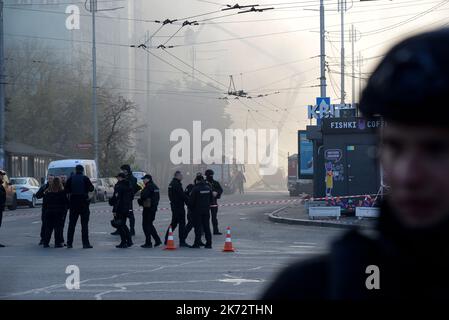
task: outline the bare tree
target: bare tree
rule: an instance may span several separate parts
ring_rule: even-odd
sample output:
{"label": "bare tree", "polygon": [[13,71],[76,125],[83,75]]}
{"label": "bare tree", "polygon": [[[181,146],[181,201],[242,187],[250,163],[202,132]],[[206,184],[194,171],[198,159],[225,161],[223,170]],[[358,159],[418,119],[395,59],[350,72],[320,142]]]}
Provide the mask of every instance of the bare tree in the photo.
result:
{"label": "bare tree", "polygon": [[[8,78],[8,83],[6,92],[7,100],[7,139],[32,145],[38,148],[62,154],[68,157],[76,157],[89,158],[93,157],[93,150],[81,150],[77,148],[78,144],[93,141],[92,121],[90,72],[84,68],[85,62],[73,60],[71,64],[55,53],[35,45],[25,43],[7,53],[6,67]],[[132,165],[134,161],[132,138],[135,131],[140,129],[135,126],[135,113],[136,105],[131,101],[119,97],[110,89],[99,89],[100,150],[102,175],[109,175],[117,171],[121,163],[127,162]],[[104,87],[114,87],[109,83]]]}
{"label": "bare tree", "polygon": [[103,175],[113,175],[124,161],[128,161],[134,155],[128,151],[134,148],[132,138],[132,134],[140,128],[135,126],[137,120],[135,116],[137,107],[133,102],[120,96],[116,98],[106,93],[106,95],[102,95],[102,100],[101,105],[102,115],[100,123],[101,133],[101,166]]}

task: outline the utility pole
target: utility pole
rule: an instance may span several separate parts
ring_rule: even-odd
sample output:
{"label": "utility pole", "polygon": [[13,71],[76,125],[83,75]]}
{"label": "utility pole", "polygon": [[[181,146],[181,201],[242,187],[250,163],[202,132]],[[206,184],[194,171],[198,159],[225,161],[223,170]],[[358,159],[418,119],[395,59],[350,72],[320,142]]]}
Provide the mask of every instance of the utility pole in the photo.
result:
{"label": "utility pole", "polygon": [[[148,148],[147,152],[146,171],[151,172],[151,131],[152,127],[151,120],[151,115],[150,92],[150,56],[148,53],[146,56],[146,70],[147,68],[146,79],[147,83],[146,88],[147,93],[146,95],[147,111],[146,109],[147,121],[147,140],[148,138],[147,147]],[[148,43],[150,48],[152,45],[152,39],[148,30],[147,29],[145,43]]]}
{"label": "utility pole", "polygon": [[192,46],[192,80],[194,80],[195,76],[195,69],[196,53],[195,46]]}
{"label": "utility pole", "polygon": [[320,95],[322,98],[326,97],[326,66],[325,43],[325,17],[324,0],[320,0],[320,70],[321,68],[320,77]]}
{"label": "utility pole", "polygon": [[361,52],[359,52],[358,62],[359,74],[359,103],[361,98],[362,92],[362,72],[363,58]]}
{"label": "utility pole", "polygon": [[353,23],[351,26],[351,32],[350,37],[351,35],[352,54],[352,97],[351,95],[352,101],[352,106],[354,109],[355,105],[355,58],[354,54],[355,44],[355,31]]}
{"label": "utility pole", "polygon": [[99,161],[99,152],[98,131],[98,127],[97,104],[97,98],[96,91],[97,87],[96,70],[96,32],[95,17],[95,13],[97,9],[97,0],[90,0],[90,9],[92,13],[92,67],[93,71],[92,86],[92,101],[93,123],[94,149],[94,157],[97,167],[97,171],[99,175],[100,170]]}
{"label": "utility pole", "polygon": [[[92,14],[92,68],[93,72],[92,79],[92,101],[93,123],[94,151],[94,157],[97,167],[97,175],[100,174],[99,155],[98,126],[97,103],[97,94],[96,92],[97,88],[96,65],[96,34],[95,13],[98,11],[97,6],[97,0],[90,0],[90,10],[89,10]],[[99,11],[111,11],[124,8],[122,7],[115,8],[107,9]]]}
{"label": "utility pole", "polygon": [[3,0],[0,0],[0,169],[5,169],[5,149],[4,151],[5,143],[5,86],[6,78],[5,74],[4,41],[3,18]]}
{"label": "utility pole", "polygon": [[338,0],[338,5],[341,15],[341,104],[345,104],[345,42],[344,23],[344,16],[346,9],[346,0]]}

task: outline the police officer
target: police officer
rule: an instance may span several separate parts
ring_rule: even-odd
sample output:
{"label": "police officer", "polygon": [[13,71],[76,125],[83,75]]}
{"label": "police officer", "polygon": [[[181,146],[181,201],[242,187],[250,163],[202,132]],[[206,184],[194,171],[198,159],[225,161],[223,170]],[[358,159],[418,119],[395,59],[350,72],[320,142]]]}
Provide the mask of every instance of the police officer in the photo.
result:
{"label": "police officer", "polygon": [[213,234],[215,235],[219,235],[223,234],[219,231],[218,226],[218,221],[217,217],[218,213],[218,206],[217,199],[220,199],[223,192],[223,190],[221,186],[218,181],[214,180],[213,175],[214,175],[214,171],[210,169],[209,169],[205,171],[205,173],[207,182],[211,188],[213,195],[213,200],[210,209],[212,221],[213,230]]}
{"label": "police officer", "polygon": [[130,231],[126,224],[126,220],[129,215],[131,205],[133,198],[134,193],[129,181],[124,173],[121,172],[116,176],[118,180],[114,188],[114,193],[112,202],[113,204],[114,224],[121,238],[121,243],[115,247],[118,248],[127,248],[132,246],[133,244]]}
{"label": "police officer", "polygon": [[84,175],[84,169],[82,165],[77,165],[75,169],[75,174],[70,177],[67,181],[65,190],[69,196],[70,201],[69,210],[69,223],[67,237],[67,248],[72,248],[75,229],[79,216],[81,219],[81,228],[83,248],[86,249],[92,248],[89,241],[88,229],[88,225],[90,213],[89,208],[89,198],[88,193],[94,191],[94,186],[88,177]]}
{"label": "police officer", "polygon": [[[171,225],[173,232],[179,224],[179,235],[180,247],[189,247],[185,241],[185,209],[184,205],[187,203],[188,199],[184,192],[181,182],[183,178],[181,171],[175,171],[174,177],[170,183],[168,188],[168,192],[170,204],[172,215]],[[164,244],[167,243],[169,227],[165,235],[165,239]]]}
{"label": "police officer", "polygon": [[[194,219],[192,214],[192,210],[189,202],[188,201],[187,210],[187,223],[185,229],[185,236],[186,240],[190,232],[194,227]],[[186,187],[185,192],[185,193],[189,199],[190,198],[192,190],[197,183],[198,182],[197,177],[202,176],[202,174],[201,173],[197,173],[195,178],[193,182]],[[204,242],[200,242],[200,246],[205,246]]]}
{"label": "police officer", "polygon": [[[6,172],[2,170],[0,170],[0,228],[2,223],[3,211],[5,210],[6,198],[6,191],[3,185],[3,179]],[[4,245],[0,244],[0,247],[5,247]]]}
{"label": "police officer", "polygon": [[[45,207],[43,204],[41,207],[41,223],[40,240],[39,245],[43,245],[44,241],[46,226],[45,224],[47,220],[46,221],[45,211]],[[48,174],[47,177],[47,183],[43,183],[36,194],[36,198],[39,199],[43,199],[45,190],[47,190],[49,186],[52,182],[54,178],[53,174]]]}
{"label": "police officer", "polygon": [[153,224],[156,214],[160,197],[160,191],[157,185],[153,182],[152,175],[147,174],[141,178],[145,185],[144,189],[142,191],[140,196],[139,203],[143,206],[142,221],[142,225],[143,229],[146,239],[145,243],[140,247],[145,248],[151,248],[153,247],[151,239],[152,236],[155,242],[154,246],[156,247],[162,244],[162,242]]}
{"label": "police officer", "polygon": [[191,208],[195,227],[195,241],[191,248],[200,248],[201,244],[201,237],[203,230],[205,234],[206,240],[205,248],[212,249],[212,237],[210,227],[210,207],[213,202],[213,197],[212,190],[209,185],[202,176],[197,176],[196,180],[197,182],[193,189],[189,200],[189,204]]}
{"label": "police officer", "polygon": [[[132,199],[134,199],[135,194],[141,189],[137,183],[137,179],[132,173],[132,172],[131,168],[129,164],[125,164],[120,167],[120,168],[125,175],[127,180],[128,180],[132,189],[133,194],[132,195]],[[130,226],[130,230],[131,236],[135,236],[135,218],[133,210],[133,204],[131,201],[131,205],[129,211],[128,217]]]}

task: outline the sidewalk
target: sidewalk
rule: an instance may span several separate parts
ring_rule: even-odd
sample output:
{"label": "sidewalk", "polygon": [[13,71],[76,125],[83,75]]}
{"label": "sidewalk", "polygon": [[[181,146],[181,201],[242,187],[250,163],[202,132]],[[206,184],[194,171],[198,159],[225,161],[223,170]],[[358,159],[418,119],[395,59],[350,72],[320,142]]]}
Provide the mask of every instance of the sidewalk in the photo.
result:
{"label": "sidewalk", "polygon": [[364,218],[366,219],[359,219],[353,216],[350,217],[342,215],[339,220],[334,218],[324,219],[309,219],[306,207],[303,203],[299,203],[295,204],[291,204],[271,212],[268,217],[271,222],[282,223],[304,225],[309,225],[325,227],[346,228],[351,228],[355,227],[372,229],[376,223],[376,219]]}

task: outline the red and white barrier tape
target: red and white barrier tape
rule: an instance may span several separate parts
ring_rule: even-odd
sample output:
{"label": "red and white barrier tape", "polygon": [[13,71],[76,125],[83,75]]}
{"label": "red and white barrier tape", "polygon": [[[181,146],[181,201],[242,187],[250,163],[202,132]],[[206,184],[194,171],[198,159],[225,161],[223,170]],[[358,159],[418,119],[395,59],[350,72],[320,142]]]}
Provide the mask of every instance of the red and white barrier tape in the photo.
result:
{"label": "red and white barrier tape", "polygon": [[[218,205],[218,207],[226,207],[249,206],[255,206],[275,204],[302,203],[305,200],[302,198],[296,198],[294,199],[272,200],[264,200],[243,202],[229,203],[223,203]],[[7,217],[13,216],[17,217],[22,216],[29,216],[40,215],[42,211],[32,210],[34,211],[20,212],[7,211],[4,215]],[[90,209],[92,213],[97,214],[107,213],[112,214],[112,208],[98,210],[94,207],[91,207]],[[172,210],[168,207],[159,207],[157,211],[169,211]],[[136,212],[141,212],[143,209],[141,207],[133,209]]]}
{"label": "red and white barrier tape", "polygon": [[374,194],[365,194],[363,195],[343,196],[332,196],[317,198],[309,198],[308,200],[312,201],[321,200],[333,200],[338,198],[341,199],[355,198],[368,197],[366,196],[375,197],[380,195]]}
{"label": "red and white barrier tape", "polygon": [[[227,203],[219,204],[218,207],[225,207],[244,206],[259,205],[276,204],[280,204],[295,203],[303,201],[302,197],[296,199],[272,200],[260,201],[239,202],[237,203]],[[95,208],[93,208],[95,213],[111,213],[111,210],[95,210]],[[158,211],[170,211],[171,209],[167,207],[160,207],[159,206]],[[134,211],[142,211],[143,209],[139,207],[140,208],[135,208]]]}

